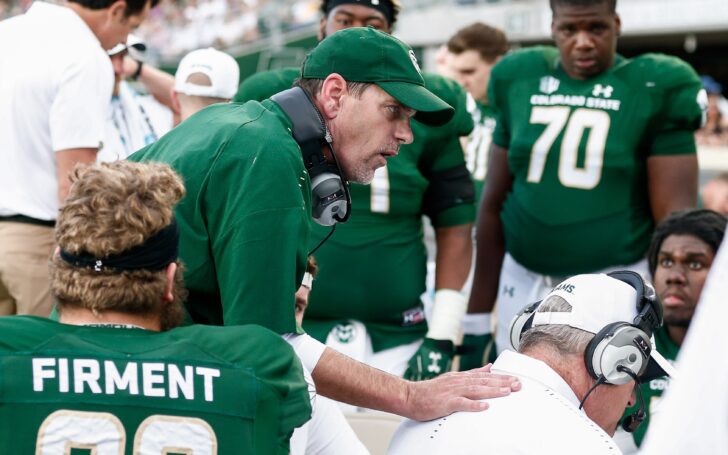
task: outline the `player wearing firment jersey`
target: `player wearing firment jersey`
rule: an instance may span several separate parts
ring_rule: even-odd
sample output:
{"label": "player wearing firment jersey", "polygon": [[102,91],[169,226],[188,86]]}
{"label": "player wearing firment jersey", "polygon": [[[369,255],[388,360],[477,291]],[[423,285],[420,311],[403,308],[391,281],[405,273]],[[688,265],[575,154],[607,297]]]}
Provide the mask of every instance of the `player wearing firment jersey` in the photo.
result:
{"label": "player wearing firment jersey", "polygon": [[177,260],[179,233],[172,210],[185,193],[181,179],[166,165],[119,161],[75,169],[69,195],[59,213],[55,231],[58,248],[51,261],[51,286],[61,323],[33,317],[0,318],[0,374],[3,378],[0,388],[0,453],[76,453],[74,449],[99,454],[226,453],[287,454],[293,429],[308,420],[311,410],[310,398],[300,362],[289,345],[272,331],[256,326],[221,328],[198,326],[171,330],[182,322],[185,291],[181,278],[181,265]]}
{"label": "player wearing firment jersey", "polygon": [[[413,143],[401,146],[399,156],[390,158],[386,168],[377,169],[370,186],[351,185],[353,217],[347,224],[338,226],[337,231],[316,253],[321,269],[304,327],[308,333],[320,340],[334,342],[337,349],[386,371],[401,375],[407,368],[407,378],[428,378],[447,371],[453,357],[453,347],[466,301],[459,292],[468,276],[471,241],[468,234],[474,218],[473,186],[465,166],[459,138],[472,131],[473,123],[465,108],[465,92],[453,81],[434,74],[422,73],[426,87],[456,109],[455,117],[444,126],[434,128],[412,121]],[[368,25],[390,32],[399,7],[397,2],[362,2],[347,0],[326,0],[322,4],[320,39],[342,28]],[[242,83],[235,101],[261,100],[289,87],[300,74],[297,69],[289,68],[256,74]],[[435,310],[429,334],[420,297],[425,290],[426,250],[423,241],[422,214],[429,217],[436,231],[437,244]],[[382,364],[359,352],[365,346],[375,354],[395,347],[402,350],[388,351]],[[312,248],[326,235],[327,230],[314,226],[311,236]],[[347,320],[359,321],[356,330]],[[428,340],[421,346],[419,341],[427,335]]]}
{"label": "player wearing firment jersey", "polygon": [[479,222],[476,274],[469,309],[470,313],[490,312],[497,297],[499,301],[497,345],[500,351],[507,345],[507,325],[518,309],[539,298],[565,275],[624,267],[645,269],[643,259],[654,224],[676,209],[694,206],[696,200],[697,168],[693,131],[700,126],[702,97],[700,81],[691,67],[677,58],[652,54],[626,60],[615,52],[620,25],[613,0],[580,1],[552,0],[552,29],[558,48],[538,47],[514,52],[503,59],[492,72],[488,98],[497,110],[497,123]]}
{"label": "player wearing firment jersey", "polygon": [[166,448],[174,447],[173,452],[208,454],[288,454],[288,440],[294,428],[304,423],[310,415],[310,398],[302,376],[300,363],[289,345],[276,334],[259,326],[218,327],[194,326],[159,332],[136,328],[92,327],[62,324],[48,320],[26,316],[0,319],[0,374],[5,377],[0,404],[0,453],[32,453],[37,446],[45,454],[63,453],[64,449],[94,449],[97,454],[169,453]]}

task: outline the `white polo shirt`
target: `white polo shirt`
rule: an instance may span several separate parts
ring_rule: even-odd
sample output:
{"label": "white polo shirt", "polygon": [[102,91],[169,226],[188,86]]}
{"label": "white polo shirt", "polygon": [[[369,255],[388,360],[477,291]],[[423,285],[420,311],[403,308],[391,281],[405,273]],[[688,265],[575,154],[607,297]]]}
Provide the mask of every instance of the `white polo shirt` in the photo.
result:
{"label": "white polo shirt", "polygon": [[608,435],[579,408],[579,401],[567,383],[553,370],[543,362],[511,351],[504,351],[493,364],[493,372],[515,375],[522,381],[522,390],[506,397],[489,400],[490,409],[477,413],[461,412],[428,422],[405,421],[397,430],[388,451],[389,455],[412,455],[441,454],[476,455],[490,454],[499,455],[580,455],[621,454],[620,450]]}
{"label": "white polo shirt", "polygon": [[110,60],[97,38],[83,20],[72,9],[43,2],[35,2],[26,14],[0,22],[0,164],[0,216],[21,215],[44,220],[55,220],[58,211],[56,165],[55,152],[75,148],[98,148],[104,136],[104,123],[112,94],[113,72]]}

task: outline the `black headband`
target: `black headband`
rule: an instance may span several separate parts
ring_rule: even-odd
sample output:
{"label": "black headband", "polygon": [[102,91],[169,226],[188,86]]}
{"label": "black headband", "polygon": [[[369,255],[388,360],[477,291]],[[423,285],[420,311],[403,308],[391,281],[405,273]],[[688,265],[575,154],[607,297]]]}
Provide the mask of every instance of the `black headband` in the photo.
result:
{"label": "black headband", "polygon": [[142,244],[117,254],[99,258],[87,253],[72,254],[61,249],[60,254],[61,259],[70,264],[79,267],[91,267],[97,272],[104,270],[115,272],[142,270],[157,271],[161,270],[177,259],[178,253],[179,229],[174,217],[171,223],[156,234],[149,238]]}
{"label": "black headband", "polygon": [[392,3],[388,0],[324,0],[325,4],[325,9],[326,15],[335,8],[340,5],[347,4],[359,5],[374,9],[382,13],[387,20],[389,26],[393,26],[393,15],[394,13]]}

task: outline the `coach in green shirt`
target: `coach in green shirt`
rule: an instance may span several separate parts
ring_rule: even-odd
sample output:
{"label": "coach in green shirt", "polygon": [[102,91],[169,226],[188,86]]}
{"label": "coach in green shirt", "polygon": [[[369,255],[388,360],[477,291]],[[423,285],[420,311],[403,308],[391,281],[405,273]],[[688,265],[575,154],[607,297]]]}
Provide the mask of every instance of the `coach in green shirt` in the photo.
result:
{"label": "coach in green shirt", "polygon": [[230,325],[256,323],[285,335],[312,374],[321,394],[358,406],[375,408],[419,419],[433,418],[460,409],[482,410],[486,405],[462,398],[482,398],[491,392],[490,385],[511,386],[510,379],[490,378],[483,370],[461,376],[453,375],[420,384],[409,383],[352,361],[306,336],[295,333],[294,297],[305,270],[312,206],[311,181],[294,133],[304,120],[323,126],[322,154],[329,163],[336,163],[345,180],[369,184],[376,169],[398,153],[399,146],[412,141],[410,117],[434,126],[450,120],[454,109],[426,89],[412,50],[399,40],[370,28],[354,28],[335,33],[308,54],[299,84],[306,92],[307,114],[295,124],[276,101],[215,105],[194,115],[156,143],[131,156],[132,161],[160,161],[170,164],[184,179],[188,194],[176,209],[180,228],[180,256],[188,269],[184,278],[191,293],[187,306],[195,322]]}

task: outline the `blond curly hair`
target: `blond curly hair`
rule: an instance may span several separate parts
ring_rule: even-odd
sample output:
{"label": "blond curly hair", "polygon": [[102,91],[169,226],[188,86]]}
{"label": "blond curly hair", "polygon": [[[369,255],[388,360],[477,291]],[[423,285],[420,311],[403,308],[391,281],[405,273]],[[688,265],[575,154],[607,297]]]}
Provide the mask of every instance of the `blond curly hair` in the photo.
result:
{"label": "blond curly hair", "polygon": [[[77,167],[70,176],[72,184],[67,198],[59,213],[56,224],[55,239],[62,250],[75,255],[87,253],[96,257],[105,257],[123,252],[142,244],[171,223],[174,215],[174,207],[186,193],[181,179],[168,165],[159,163],[136,163],[124,161]],[[162,325],[165,329],[180,324],[183,313],[182,303],[186,295],[183,285],[181,263],[176,272],[173,304],[163,304],[162,298],[167,282],[165,270],[157,271],[140,270],[117,272],[110,270],[95,271],[91,268],[74,266],[55,255],[51,261],[51,290],[58,303],[58,312],[69,306],[84,308],[96,312],[110,310],[133,314],[159,314],[163,316]]]}

